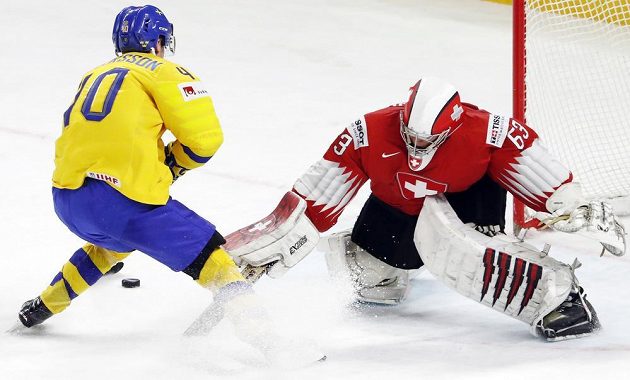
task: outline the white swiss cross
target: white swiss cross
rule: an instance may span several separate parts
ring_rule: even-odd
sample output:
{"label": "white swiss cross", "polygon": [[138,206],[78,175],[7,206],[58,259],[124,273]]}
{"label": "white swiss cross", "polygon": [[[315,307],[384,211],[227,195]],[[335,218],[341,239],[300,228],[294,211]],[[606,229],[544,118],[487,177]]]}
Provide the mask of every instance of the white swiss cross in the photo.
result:
{"label": "white swiss cross", "polygon": [[427,183],[416,179],[415,185],[409,182],[405,182],[404,187],[412,192],[413,192],[415,198],[422,198],[428,195],[433,195],[437,194],[437,191],[433,190],[427,188]]}
{"label": "white swiss cross", "polygon": [[395,175],[402,195],[404,199],[410,200],[423,198],[427,196],[435,195],[441,193],[445,193],[448,187],[447,184],[438,182],[434,180],[410,173],[400,172]]}
{"label": "white swiss cross", "polygon": [[458,104],[456,104],[453,108],[453,113],[450,115],[452,120],[454,121],[458,121],[464,111],[462,107]]}
{"label": "white swiss cross", "polygon": [[272,223],[272,222],[273,221],[269,220],[265,222],[259,222],[250,229],[247,231],[251,232],[258,231],[263,231],[268,225]]}

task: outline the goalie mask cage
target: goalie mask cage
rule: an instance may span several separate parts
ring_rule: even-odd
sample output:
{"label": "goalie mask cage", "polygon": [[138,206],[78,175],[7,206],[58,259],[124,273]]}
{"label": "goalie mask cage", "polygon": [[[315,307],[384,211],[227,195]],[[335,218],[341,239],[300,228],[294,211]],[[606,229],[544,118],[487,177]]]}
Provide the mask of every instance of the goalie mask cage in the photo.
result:
{"label": "goalie mask cage", "polygon": [[[630,0],[514,0],[513,5],[513,80],[514,90],[513,109],[514,117],[524,121],[537,131],[548,149],[572,170],[576,182],[581,182],[586,198],[607,198],[618,214],[630,213],[630,100]],[[515,229],[533,226],[527,209],[519,202],[515,201],[514,212]]]}

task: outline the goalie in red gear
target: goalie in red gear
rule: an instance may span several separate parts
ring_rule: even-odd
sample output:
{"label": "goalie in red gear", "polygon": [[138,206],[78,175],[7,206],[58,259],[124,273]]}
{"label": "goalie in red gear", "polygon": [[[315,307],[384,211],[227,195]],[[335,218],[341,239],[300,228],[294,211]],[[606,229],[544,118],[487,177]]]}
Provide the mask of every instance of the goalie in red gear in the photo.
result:
{"label": "goalie in red gear", "polygon": [[[553,224],[561,214],[571,223],[581,220],[586,209],[577,184],[572,183],[572,174],[545,149],[535,131],[517,120],[488,112],[470,104],[461,102],[459,94],[453,86],[430,76],[419,81],[412,87],[408,102],[368,113],[351,123],[333,142],[320,160],[310,167],[295,183],[293,191],[306,201],[305,215],[321,233],[329,230],[360,188],[369,180],[371,193],[351,230],[335,234],[326,239],[327,262],[332,272],[345,272],[353,280],[358,300],[366,302],[395,304],[403,300],[408,287],[409,270],[422,268],[423,262],[414,239],[414,230],[426,196],[445,194],[461,220],[476,226],[477,231],[493,236],[504,230],[505,189]],[[597,316],[576,282],[569,281],[570,295],[563,304],[564,297],[551,306],[557,308],[544,319],[528,321],[540,333],[548,337],[570,337],[589,334],[599,327]],[[550,270],[569,267],[554,261]],[[255,265],[265,262],[260,254]]]}

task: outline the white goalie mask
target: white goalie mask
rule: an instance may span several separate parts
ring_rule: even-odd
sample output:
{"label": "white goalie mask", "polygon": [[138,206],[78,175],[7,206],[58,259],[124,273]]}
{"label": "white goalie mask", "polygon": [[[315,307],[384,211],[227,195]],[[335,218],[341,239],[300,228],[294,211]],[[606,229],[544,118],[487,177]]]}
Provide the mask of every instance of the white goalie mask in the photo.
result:
{"label": "white goalie mask", "polygon": [[453,86],[437,78],[431,77],[426,77],[417,82],[414,86],[410,88],[411,93],[408,101],[400,113],[400,130],[401,136],[406,145],[408,152],[408,161],[410,169],[417,171],[424,169],[428,164],[439,147],[461,124],[463,109],[458,92]]}

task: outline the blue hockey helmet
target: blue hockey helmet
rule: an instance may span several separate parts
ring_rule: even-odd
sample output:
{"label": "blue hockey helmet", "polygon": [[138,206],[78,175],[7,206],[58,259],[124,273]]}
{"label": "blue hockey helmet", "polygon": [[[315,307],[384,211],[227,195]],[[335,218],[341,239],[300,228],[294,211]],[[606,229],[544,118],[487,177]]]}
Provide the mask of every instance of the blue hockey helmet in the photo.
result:
{"label": "blue hockey helmet", "polygon": [[164,15],[157,7],[150,5],[142,6],[130,6],[123,9],[116,17],[113,29],[112,38],[115,48],[116,54],[131,52],[146,52],[155,51],[157,43],[161,39],[163,40],[165,51],[174,54],[175,50],[175,38],[173,32],[173,26]]}

